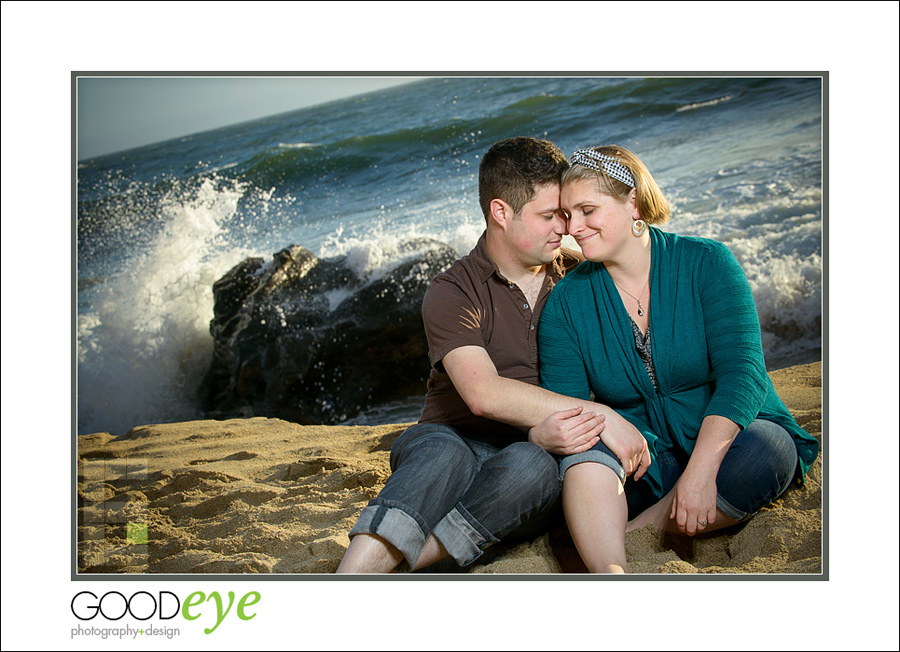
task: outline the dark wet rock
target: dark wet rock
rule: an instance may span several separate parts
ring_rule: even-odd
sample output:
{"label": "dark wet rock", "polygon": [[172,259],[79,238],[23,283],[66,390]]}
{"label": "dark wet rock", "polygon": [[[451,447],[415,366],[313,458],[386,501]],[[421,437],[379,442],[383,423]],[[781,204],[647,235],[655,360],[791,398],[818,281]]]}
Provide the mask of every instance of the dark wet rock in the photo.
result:
{"label": "dark wet rock", "polygon": [[214,284],[215,307],[210,329],[214,339],[214,356],[203,388],[207,409],[213,417],[254,416],[276,417],[304,424],[336,424],[369,407],[423,393],[429,369],[420,303],[432,278],[451,264],[456,257],[452,249],[436,241],[421,239],[408,241],[398,255],[406,260],[381,277],[373,280],[361,278],[341,259],[319,259],[304,247],[293,245],[275,254],[271,262],[258,257],[244,260]]}

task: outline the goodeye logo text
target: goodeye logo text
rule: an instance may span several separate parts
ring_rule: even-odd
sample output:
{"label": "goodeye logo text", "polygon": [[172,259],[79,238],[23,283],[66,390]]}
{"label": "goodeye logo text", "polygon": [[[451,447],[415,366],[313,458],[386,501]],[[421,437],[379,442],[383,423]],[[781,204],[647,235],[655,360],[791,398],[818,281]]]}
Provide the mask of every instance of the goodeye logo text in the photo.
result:
{"label": "goodeye logo text", "polygon": [[[207,614],[203,622],[210,622],[212,626],[203,628],[204,634],[210,634],[217,630],[234,608],[234,616],[241,621],[251,621],[256,615],[255,611],[248,610],[260,601],[262,595],[256,591],[247,592],[235,603],[235,592],[228,591],[227,604],[217,590],[206,594],[202,591],[194,591],[182,602],[177,595],[169,591],[160,591],[155,595],[146,591],[137,591],[128,596],[118,591],[109,591],[99,596],[91,591],[81,591],[74,596],[71,603],[71,610],[74,616],[82,621],[92,621],[97,618],[109,621],[119,621],[127,616],[143,623],[155,617],[162,621],[171,621],[179,616],[187,621],[195,621]],[[160,628],[141,625],[141,629],[118,628],[114,631],[100,627],[83,628],[79,625],[72,629],[72,637],[83,635],[115,636],[119,638],[136,635],[164,635],[170,638],[179,631],[167,626]]]}

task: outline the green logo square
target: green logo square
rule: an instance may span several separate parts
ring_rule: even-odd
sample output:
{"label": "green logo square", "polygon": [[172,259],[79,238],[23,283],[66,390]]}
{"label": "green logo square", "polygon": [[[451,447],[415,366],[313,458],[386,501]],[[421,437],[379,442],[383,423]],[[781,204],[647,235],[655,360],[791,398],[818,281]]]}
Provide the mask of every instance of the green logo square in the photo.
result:
{"label": "green logo square", "polygon": [[148,525],[145,523],[132,523],[127,523],[126,536],[127,543],[130,545],[143,545],[148,543]]}

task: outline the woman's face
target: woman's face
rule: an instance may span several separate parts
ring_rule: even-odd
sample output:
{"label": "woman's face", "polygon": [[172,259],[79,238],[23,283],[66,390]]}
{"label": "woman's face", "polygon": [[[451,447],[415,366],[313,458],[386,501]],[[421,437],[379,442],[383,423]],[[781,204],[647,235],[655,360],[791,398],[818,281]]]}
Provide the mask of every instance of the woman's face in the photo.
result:
{"label": "woman's face", "polygon": [[561,191],[561,205],[568,215],[568,233],[576,239],[585,257],[589,260],[597,262],[614,261],[622,251],[622,247],[634,240],[631,229],[636,210],[634,204],[634,192],[630,201],[624,202],[614,196],[600,192],[597,182],[591,179],[583,179],[566,184]]}

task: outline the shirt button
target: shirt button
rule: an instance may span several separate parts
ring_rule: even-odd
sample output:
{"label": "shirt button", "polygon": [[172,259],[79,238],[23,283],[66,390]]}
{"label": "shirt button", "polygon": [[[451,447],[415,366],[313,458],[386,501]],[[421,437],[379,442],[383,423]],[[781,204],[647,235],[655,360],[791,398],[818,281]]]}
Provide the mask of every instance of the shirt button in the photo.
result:
{"label": "shirt button", "polygon": [[529,306],[526,302],[524,305],[523,303],[523,308],[526,309],[530,308],[529,307]]}
{"label": "shirt button", "polygon": [[530,330],[532,330],[532,332],[535,328],[534,324],[533,326],[532,324],[530,327]]}

